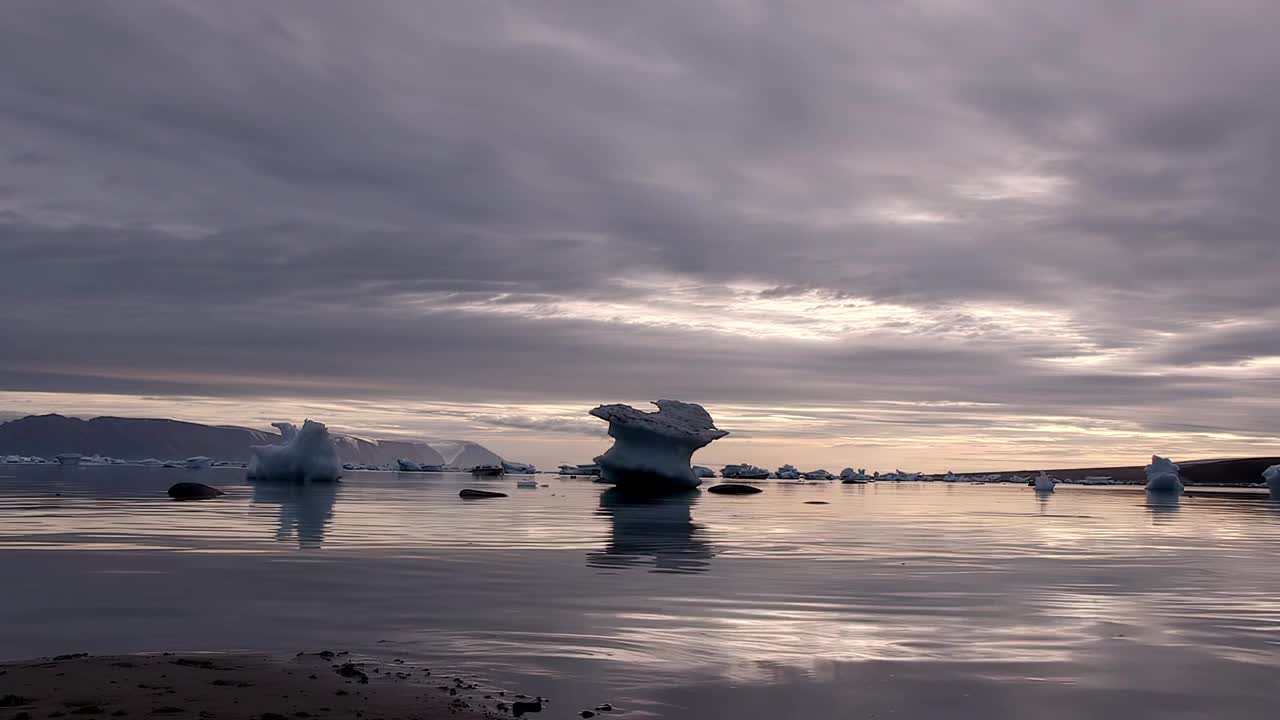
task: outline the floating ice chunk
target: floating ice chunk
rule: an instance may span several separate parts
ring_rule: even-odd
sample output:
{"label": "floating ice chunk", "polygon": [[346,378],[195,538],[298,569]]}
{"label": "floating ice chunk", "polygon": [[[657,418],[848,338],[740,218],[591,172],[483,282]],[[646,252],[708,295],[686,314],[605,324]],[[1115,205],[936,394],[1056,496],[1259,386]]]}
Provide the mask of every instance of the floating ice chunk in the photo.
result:
{"label": "floating ice chunk", "polygon": [[702,481],[692,471],[690,460],[693,452],[728,433],[715,427],[712,417],[700,405],[671,400],[660,400],[654,403],[659,410],[648,413],[620,404],[598,406],[590,411],[591,415],[609,422],[609,435],[615,439],[613,446],[594,461],[600,466],[602,480],[621,486],[652,491],[696,488]]}
{"label": "floating ice chunk", "polygon": [[1145,469],[1147,481],[1146,490],[1154,492],[1182,492],[1183,486],[1179,477],[1179,466],[1168,459],[1153,455],[1151,463]]}
{"label": "floating ice chunk", "polygon": [[863,467],[856,470],[852,468],[847,467],[841,470],[839,477],[843,483],[854,484],[860,484],[874,481],[867,475],[866,471]]}
{"label": "floating ice chunk", "polygon": [[535,474],[537,471],[535,466],[531,464],[502,460],[502,466],[506,474]]}
{"label": "floating ice chunk", "polygon": [[1041,471],[1035,479],[1034,482],[1034,488],[1036,492],[1055,492],[1054,480],[1043,471]]}
{"label": "floating ice chunk", "polygon": [[766,470],[747,463],[740,464],[730,464],[723,467],[721,473],[722,477],[728,479],[767,479],[770,473]]}
{"label": "floating ice chunk", "polygon": [[801,474],[804,479],[809,480],[832,480],[836,477],[824,469],[820,469],[812,471],[808,471]]}
{"label": "floating ice chunk", "polygon": [[715,472],[708,467],[695,465],[691,468],[696,478],[715,478]]}
{"label": "floating ice chunk", "polygon": [[796,467],[790,464],[784,464],[783,466],[779,467],[775,474],[776,479],[784,479],[795,480],[801,478],[801,474]]}
{"label": "floating ice chunk", "polygon": [[286,440],[283,445],[252,446],[254,456],[249,466],[247,474],[250,479],[285,482],[332,482],[340,478],[340,466],[336,447],[324,424],[307,419],[300,430],[288,423],[276,423]]}
{"label": "floating ice chunk", "polygon": [[210,467],[212,463],[212,459],[205,456],[194,456],[186,459],[184,462],[187,469],[206,469]]}
{"label": "floating ice chunk", "polygon": [[1264,470],[1262,475],[1269,489],[1272,498],[1276,499],[1280,499],[1280,465],[1273,465]]}
{"label": "floating ice chunk", "polygon": [[65,465],[77,465],[81,463],[82,455],[77,453],[63,453],[54,456],[58,463]]}
{"label": "floating ice chunk", "polygon": [[417,462],[402,458],[397,460],[398,468],[400,471],[411,472],[418,472],[422,470],[422,468]]}

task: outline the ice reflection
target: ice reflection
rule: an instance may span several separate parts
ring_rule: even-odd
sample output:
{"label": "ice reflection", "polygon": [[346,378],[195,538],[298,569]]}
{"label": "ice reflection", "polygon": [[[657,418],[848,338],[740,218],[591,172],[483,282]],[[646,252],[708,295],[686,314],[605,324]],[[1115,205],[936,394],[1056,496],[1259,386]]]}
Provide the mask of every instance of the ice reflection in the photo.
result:
{"label": "ice reflection", "polygon": [[280,509],[275,539],[282,542],[296,539],[299,548],[319,548],[323,543],[327,524],[333,517],[333,511],[339,489],[339,483],[273,483],[260,481],[253,484],[252,503],[260,505],[279,505]]}
{"label": "ice reflection", "polygon": [[700,493],[695,491],[680,495],[663,497],[638,496],[613,488],[601,493],[597,515],[608,518],[611,530],[604,551],[587,553],[588,565],[601,568],[622,568],[652,564],[657,572],[690,573],[706,571],[713,553],[712,545],[702,537],[702,527],[692,521],[691,510]]}
{"label": "ice reflection", "polygon": [[1174,519],[1170,517],[1181,509],[1181,492],[1165,492],[1147,491],[1145,506],[1151,514],[1152,524],[1168,523]]}

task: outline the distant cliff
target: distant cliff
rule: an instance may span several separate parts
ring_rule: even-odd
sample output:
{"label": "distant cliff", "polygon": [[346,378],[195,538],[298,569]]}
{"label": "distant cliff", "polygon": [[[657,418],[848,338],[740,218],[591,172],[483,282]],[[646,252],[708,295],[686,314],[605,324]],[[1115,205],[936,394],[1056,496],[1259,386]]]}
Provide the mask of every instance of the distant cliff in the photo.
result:
{"label": "distant cliff", "polygon": [[[234,426],[214,426],[163,419],[101,417],[85,420],[57,415],[26,416],[0,425],[0,455],[33,455],[47,457],[69,452],[131,460],[150,458],[175,459],[204,455],[218,460],[248,461],[251,455],[250,446],[282,443],[282,437],[275,433]],[[334,434],[341,462],[375,465],[394,463],[398,458],[406,458],[422,464],[443,465],[445,459],[427,443],[370,440]]]}

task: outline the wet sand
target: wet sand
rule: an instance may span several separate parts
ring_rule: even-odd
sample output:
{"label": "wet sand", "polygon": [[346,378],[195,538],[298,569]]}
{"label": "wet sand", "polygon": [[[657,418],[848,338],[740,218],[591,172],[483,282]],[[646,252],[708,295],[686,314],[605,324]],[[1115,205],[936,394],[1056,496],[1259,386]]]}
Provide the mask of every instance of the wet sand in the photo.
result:
{"label": "wet sand", "polygon": [[327,652],[285,658],[259,655],[227,654],[174,654],[111,656],[68,656],[0,664],[0,720],[140,718],[277,720],[341,718],[408,720],[511,718],[517,704],[536,700],[480,689],[462,679],[432,677],[428,669],[392,664],[360,663],[345,655]]}

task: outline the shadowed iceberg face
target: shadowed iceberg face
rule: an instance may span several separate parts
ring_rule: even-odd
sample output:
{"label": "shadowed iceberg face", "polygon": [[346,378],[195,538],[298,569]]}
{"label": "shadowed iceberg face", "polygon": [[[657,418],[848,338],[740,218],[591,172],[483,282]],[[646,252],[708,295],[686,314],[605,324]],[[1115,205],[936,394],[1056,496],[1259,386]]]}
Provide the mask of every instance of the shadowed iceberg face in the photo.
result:
{"label": "shadowed iceberg face", "polygon": [[593,568],[624,568],[652,564],[655,572],[688,573],[704,572],[709,569],[709,560],[714,554],[712,546],[702,538],[702,528],[692,520],[691,511],[699,496],[699,491],[691,490],[658,497],[651,494],[636,495],[621,488],[612,488],[601,494],[599,515],[609,518],[611,525],[611,537],[604,551],[588,553],[587,564]]}
{"label": "shadowed iceberg face", "polygon": [[609,422],[609,434],[616,441],[608,451],[594,460],[600,467],[602,480],[639,492],[663,493],[696,488],[702,482],[690,466],[693,452],[728,433],[715,427],[712,417],[700,405],[670,400],[659,400],[654,403],[659,409],[655,412],[643,412],[626,405],[602,405],[591,410],[590,414]]}
{"label": "shadowed iceberg face", "polygon": [[1145,467],[1147,481],[1146,490],[1153,492],[1182,492],[1183,486],[1179,475],[1180,467],[1168,459],[1153,455],[1151,464]]}

